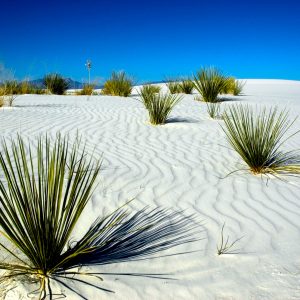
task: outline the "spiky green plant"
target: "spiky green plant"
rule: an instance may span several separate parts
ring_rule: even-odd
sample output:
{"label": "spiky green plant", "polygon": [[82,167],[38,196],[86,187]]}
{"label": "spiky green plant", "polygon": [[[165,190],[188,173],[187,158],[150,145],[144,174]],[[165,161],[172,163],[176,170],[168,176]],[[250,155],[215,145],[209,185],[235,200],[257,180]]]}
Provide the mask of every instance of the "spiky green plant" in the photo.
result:
{"label": "spiky green plant", "polygon": [[69,87],[69,83],[67,79],[63,78],[60,74],[53,73],[55,74],[51,74],[45,75],[45,77],[43,79],[43,83],[49,92],[53,94],[59,95],[63,95]]}
{"label": "spiky green plant", "polygon": [[193,93],[194,85],[193,81],[189,79],[184,79],[179,83],[180,87],[180,92],[186,94],[191,94]]}
{"label": "spiky green plant", "polygon": [[131,94],[133,86],[133,80],[123,71],[119,71],[121,72],[113,72],[110,79],[108,79],[105,83],[101,93],[104,95],[120,96],[127,97]]}
{"label": "spiky green plant", "polygon": [[159,86],[147,84],[148,85],[143,85],[142,88],[141,88],[139,93],[141,97],[145,98],[149,96],[150,95],[158,93],[161,91],[161,87]]}
{"label": "spiky green plant", "polygon": [[235,85],[236,80],[235,77],[227,77],[226,84],[227,85],[224,85],[220,93],[221,94],[233,94],[233,90]]}
{"label": "spiky green plant", "polygon": [[8,80],[10,81],[5,81],[0,88],[0,94],[2,105],[6,104],[5,103],[9,106],[13,106],[13,103],[17,97],[19,93],[18,92],[18,82],[15,80]]}
{"label": "spiky green plant", "polygon": [[181,93],[181,89],[180,82],[176,80],[167,80],[166,84],[171,94],[174,94]]}
{"label": "spiky green plant", "polygon": [[159,93],[157,94],[151,93],[147,94],[143,93],[145,94],[140,94],[141,100],[145,107],[148,111],[150,123],[154,125],[157,125],[164,124],[173,108],[182,100],[182,96],[178,95],[166,94]]}
{"label": "spiky green plant", "polygon": [[239,80],[235,80],[234,84],[232,88],[232,94],[235,96],[241,95],[243,91],[244,87],[246,83],[246,81]]}
{"label": "spiky green plant", "polygon": [[241,94],[246,83],[245,81],[235,79],[234,77],[228,77],[226,81],[227,83],[223,88],[221,92],[221,94],[231,94],[235,96],[237,96]]}
{"label": "spiky green plant", "polygon": [[92,95],[94,91],[95,85],[93,84],[86,84],[82,87],[84,88],[82,89],[75,93],[78,95]]}
{"label": "spiky green plant", "polygon": [[207,111],[209,115],[212,119],[215,119],[220,117],[220,106],[221,106],[220,102],[214,103],[210,102],[206,102],[207,110]]}
{"label": "spiky green plant", "polygon": [[152,210],[145,208],[131,215],[123,206],[106,217],[99,217],[78,241],[72,240],[74,229],[92,195],[100,168],[100,162],[88,157],[85,149],[79,151],[80,141],[70,144],[68,139],[59,137],[53,145],[48,138],[39,138],[36,151],[19,136],[17,140],[7,143],[4,139],[0,156],[0,168],[1,172],[0,187],[0,231],[1,235],[0,248],[8,253],[7,260],[0,262],[0,269],[6,271],[1,280],[27,277],[39,284],[38,299],[53,298],[52,283],[57,282],[76,294],[76,289],[72,288],[66,283],[68,279],[78,283],[84,283],[102,290],[101,286],[93,285],[81,276],[94,276],[99,278],[100,273],[86,271],[82,268],[144,258],[175,246],[185,243],[194,241],[193,233],[197,225],[193,220],[193,216],[186,217],[180,212],[156,208]]}
{"label": "spiky green plant", "polygon": [[222,127],[226,135],[229,142],[233,148],[240,156],[248,166],[250,170],[253,174],[287,174],[300,174],[300,157],[296,152],[292,151],[285,152],[281,150],[281,147],[287,139],[294,135],[290,135],[285,138],[285,135],[294,122],[288,120],[288,114],[285,110],[280,112],[275,108],[268,110],[264,108],[257,112],[249,106],[237,105],[233,105],[226,110],[223,115],[225,126]]}
{"label": "spiky green plant", "polygon": [[201,96],[203,101],[206,102],[214,102],[212,103],[218,102],[218,96],[227,86],[227,78],[217,69],[213,67],[207,67],[209,68],[204,68],[199,71],[195,76],[194,74],[194,84],[195,88],[199,93]]}

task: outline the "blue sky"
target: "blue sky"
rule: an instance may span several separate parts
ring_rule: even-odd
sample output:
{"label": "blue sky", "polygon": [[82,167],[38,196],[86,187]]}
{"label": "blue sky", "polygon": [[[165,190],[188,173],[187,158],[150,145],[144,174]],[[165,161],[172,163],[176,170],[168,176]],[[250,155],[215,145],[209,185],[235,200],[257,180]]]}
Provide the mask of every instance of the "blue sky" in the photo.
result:
{"label": "blue sky", "polygon": [[41,78],[45,73],[56,72],[80,81],[87,79],[87,72],[84,66],[86,59],[91,59],[93,64],[91,74],[92,79],[107,78],[113,70],[123,70],[135,77],[138,82],[162,80],[166,77],[190,75],[202,66],[215,65],[228,74],[241,78],[272,78],[300,80],[300,0],[270,1],[265,0],[257,1],[198,1],[194,0],[150,1],[116,0],[96,1],[90,0],[80,1],[30,1],[2,1],[0,24],[1,31],[0,54],[0,63],[4,64],[6,69],[13,70],[16,78]]}

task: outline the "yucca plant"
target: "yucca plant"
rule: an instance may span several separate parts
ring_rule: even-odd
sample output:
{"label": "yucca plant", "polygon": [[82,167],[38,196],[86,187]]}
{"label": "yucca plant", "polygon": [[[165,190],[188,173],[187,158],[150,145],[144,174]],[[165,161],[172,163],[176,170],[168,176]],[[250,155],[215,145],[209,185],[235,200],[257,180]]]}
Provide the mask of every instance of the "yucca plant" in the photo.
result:
{"label": "yucca plant", "polygon": [[120,96],[127,97],[131,94],[133,86],[133,80],[123,71],[119,72],[113,72],[110,79],[108,79],[105,83],[101,93],[104,95]]}
{"label": "yucca plant", "polygon": [[210,102],[206,102],[207,110],[207,111],[209,115],[212,119],[220,118],[220,106],[221,106],[220,102],[214,103]]}
{"label": "yucca plant", "polygon": [[237,96],[241,94],[246,83],[245,81],[235,79],[234,77],[228,77],[226,81],[227,83],[223,88],[221,92],[221,94],[231,94],[235,96]]}
{"label": "yucca plant", "polygon": [[84,88],[82,89],[75,93],[78,95],[92,95],[94,91],[95,85],[91,84],[86,84],[82,87]]}
{"label": "yucca plant", "polygon": [[13,103],[18,96],[18,82],[15,80],[11,80],[9,81],[5,81],[2,85],[0,90],[0,94],[2,105],[6,104],[5,103],[9,106],[13,106]]}
{"label": "yucca plant", "polygon": [[178,95],[166,94],[159,93],[157,94],[151,93],[147,94],[143,93],[145,94],[140,94],[141,100],[145,107],[148,111],[150,123],[153,125],[160,125],[165,123],[170,113],[175,106],[176,105],[182,100],[182,96]]}
{"label": "yucca plant", "polygon": [[223,117],[225,125],[223,128],[229,142],[233,148],[240,156],[248,166],[250,170],[253,174],[287,174],[300,174],[300,157],[296,152],[292,151],[285,152],[280,149],[285,141],[295,134],[291,135],[285,138],[285,135],[294,122],[288,120],[288,113],[285,111],[278,112],[278,108],[273,108],[268,111],[265,107],[257,112],[249,106],[235,105],[230,107],[224,112]]}
{"label": "yucca plant", "polygon": [[227,79],[218,69],[211,67],[207,67],[209,68],[204,68],[197,73],[194,77],[194,84],[195,88],[199,93],[201,96],[203,101],[206,102],[214,102],[212,103],[218,102],[218,95],[227,87],[228,81],[227,83]]}
{"label": "yucca plant", "polygon": [[46,75],[43,79],[43,83],[49,92],[53,94],[59,95],[63,95],[69,87],[69,83],[67,79],[63,78],[60,74],[57,74],[53,73],[55,74],[50,74]]}
{"label": "yucca plant", "polygon": [[141,97],[145,98],[149,96],[150,95],[158,93],[161,91],[161,87],[159,86],[147,84],[148,85],[143,85],[142,88],[141,88],[139,93]]}
{"label": "yucca plant", "polygon": [[180,92],[186,94],[191,94],[193,93],[194,85],[193,81],[189,79],[184,79],[179,83],[180,87]]}
{"label": "yucca plant", "polygon": [[181,93],[181,89],[180,82],[175,80],[168,80],[168,82],[166,84],[171,94],[174,94]]}
{"label": "yucca plant", "polygon": [[235,80],[234,84],[232,88],[232,94],[235,96],[241,95],[243,91],[244,85],[245,87],[246,82],[241,80]]}
{"label": "yucca plant", "polygon": [[3,282],[12,278],[23,278],[27,276],[33,282],[39,283],[38,295],[39,299],[53,298],[52,283],[56,282],[76,293],[75,289],[67,284],[66,279],[96,287],[101,290],[106,290],[87,281],[92,276],[99,278],[100,273],[86,271],[81,268],[146,258],[151,255],[184,243],[195,241],[194,232],[197,225],[193,220],[193,216],[184,216],[181,212],[157,208],[152,210],[145,208],[131,215],[123,206],[107,216],[98,218],[78,241],[72,240],[74,229],[92,195],[100,168],[100,162],[88,157],[85,149],[79,152],[80,140],[71,145],[67,138],[58,137],[53,145],[48,138],[39,138],[36,151],[19,136],[16,141],[7,142],[3,141],[0,156],[0,169],[2,175],[0,181],[0,231],[1,235],[0,249],[7,252],[6,260],[0,262],[0,269],[7,272],[0,277]]}
{"label": "yucca plant", "polygon": [[235,77],[227,77],[226,85],[224,86],[223,87],[220,93],[221,94],[233,94],[233,90],[235,85],[236,80]]}

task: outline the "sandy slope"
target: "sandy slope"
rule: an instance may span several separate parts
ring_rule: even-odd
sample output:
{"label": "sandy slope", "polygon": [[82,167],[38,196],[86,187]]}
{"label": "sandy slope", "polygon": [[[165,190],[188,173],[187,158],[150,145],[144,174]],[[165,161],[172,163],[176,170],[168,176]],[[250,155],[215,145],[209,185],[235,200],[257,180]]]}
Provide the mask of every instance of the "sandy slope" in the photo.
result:
{"label": "sandy slope", "polygon": [[[77,130],[87,140],[90,151],[96,145],[96,156],[103,154],[104,162],[100,185],[86,211],[77,232],[78,237],[98,214],[111,211],[133,197],[137,198],[130,206],[135,209],[148,205],[152,206],[159,205],[178,208],[187,208],[189,212],[196,212],[203,223],[199,236],[204,239],[192,245],[182,247],[177,251],[194,250],[199,252],[173,257],[165,257],[154,260],[126,263],[97,268],[105,272],[123,272],[172,273],[177,280],[163,280],[116,276],[106,276],[103,282],[94,282],[102,287],[114,290],[116,294],[109,294],[84,286],[78,286],[88,299],[260,299],[300,299],[300,180],[293,178],[287,183],[274,178],[269,181],[244,173],[234,174],[222,180],[229,172],[243,166],[237,155],[229,149],[220,126],[221,121],[210,120],[206,113],[205,104],[193,100],[193,96],[186,96],[172,113],[171,122],[163,126],[152,127],[147,122],[147,114],[140,102],[130,98],[99,96],[24,96],[18,98],[13,109],[0,109],[0,119],[1,137],[15,136],[17,132],[31,139],[43,132],[53,137],[58,131],[75,135]],[[236,97],[225,104],[229,105],[236,101],[258,105],[276,105],[289,108],[291,117],[300,114],[300,82],[272,80],[248,80],[244,96]],[[244,236],[238,245],[240,254],[216,256],[216,245],[220,236],[220,227],[226,222],[225,232],[232,240]],[[26,292],[20,286],[8,293],[6,299],[26,298]],[[298,136],[287,143],[286,148],[300,148],[300,140]],[[69,292],[67,299],[80,299]],[[294,129],[300,129],[300,120],[296,120]]]}

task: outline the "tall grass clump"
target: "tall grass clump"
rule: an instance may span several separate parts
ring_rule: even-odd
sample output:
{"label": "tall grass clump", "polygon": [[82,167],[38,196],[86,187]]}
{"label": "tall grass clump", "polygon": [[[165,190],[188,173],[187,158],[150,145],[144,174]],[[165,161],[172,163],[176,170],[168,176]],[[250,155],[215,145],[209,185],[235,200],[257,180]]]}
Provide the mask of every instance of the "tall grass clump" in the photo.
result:
{"label": "tall grass clump", "polygon": [[35,85],[31,83],[27,80],[24,80],[18,83],[17,93],[20,94],[43,94],[45,93],[44,89],[40,88]]}
{"label": "tall grass clump", "polygon": [[166,94],[158,93],[159,94],[151,93],[147,93],[149,94],[144,93],[140,93],[141,100],[145,107],[148,111],[149,116],[149,120],[152,125],[160,125],[165,123],[170,113],[175,106],[176,105],[181,101],[182,97],[182,96],[170,94]]}
{"label": "tall grass clump", "polygon": [[38,138],[37,148],[25,142],[19,135],[16,141],[3,141],[0,156],[0,169],[1,173],[0,186],[0,230],[1,234],[0,247],[6,254],[6,259],[0,262],[0,269],[6,271],[1,278],[2,282],[13,278],[22,280],[27,277],[31,282],[39,285],[37,299],[53,298],[55,294],[52,289],[55,281],[76,294],[76,287],[68,285],[68,280],[80,284],[85,284],[103,290],[100,285],[91,284],[88,279],[94,276],[96,280],[102,274],[86,270],[83,268],[147,258],[151,255],[184,243],[195,241],[193,234],[198,225],[193,220],[193,216],[184,216],[181,211],[175,211],[157,208],[152,210],[146,208],[131,214],[123,206],[107,216],[97,218],[79,240],[74,241],[73,234],[80,218],[94,191],[100,169],[100,162],[88,156],[84,146],[80,148],[80,139],[73,144],[66,138],[58,137],[54,143],[47,138]]}
{"label": "tall grass clump", "polygon": [[227,83],[224,87],[221,92],[223,94],[231,94],[235,96],[242,94],[243,89],[246,83],[245,81],[235,79],[234,77],[228,77],[227,79]]}
{"label": "tall grass clump", "polygon": [[195,88],[199,93],[201,96],[203,101],[206,102],[211,102],[213,103],[218,102],[218,95],[227,87],[228,81],[227,83],[227,79],[218,69],[211,67],[207,68],[204,68],[197,73],[194,77],[194,84]]}
{"label": "tall grass clump", "polygon": [[133,80],[123,71],[119,72],[113,72],[110,79],[109,79],[105,82],[104,87],[102,90],[102,94],[104,95],[121,96],[126,97],[130,96],[133,86]]}
{"label": "tall grass clump", "polygon": [[57,74],[53,74],[44,75],[46,76],[43,78],[43,83],[44,85],[50,93],[58,95],[63,95],[69,87],[69,83],[67,79],[63,78],[60,74]]}
{"label": "tall grass clump", "polygon": [[264,108],[257,112],[252,108],[248,106],[238,105],[230,106],[224,113],[223,118],[225,125],[223,128],[229,142],[233,148],[240,156],[247,165],[253,174],[284,174],[288,175],[293,174],[300,174],[300,156],[294,151],[285,151],[281,150],[282,145],[294,134],[285,137],[286,133],[295,121],[288,121],[288,112],[284,111],[278,112],[277,108],[268,109]]}
{"label": "tall grass clump", "polygon": [[221,94],[233,94],[233,90],[235,85],[236,79],[233,77],[227,77],[226,85],[224,85],[220,93]]}
{"label": "tall grass clump", "polygon": [[139,92],[140,96],[141,96],[145,98],[149,96],[150,95],[158,93],[161,91],[161,87],[160,86],[147,84],[148,85],[143,85],[141,89],[140,90],[140,94]]}
{"label": "tall grass clump", "polygon": [[244,87],[246,83],[245,81],[239,80],[235,80],[234,85],[232,87],[232,94],[235,96],[241,95],[243,91]]}
{"label": "tall grass clump", "polygon": [[4,103],[5,104],[9,106],[13,106],[13,104],[18,95],[18,82],[15,80],[8,80],[10,81],[6,81],[1,85],[0,90],[0,99],[3,107]]}
{"label": "tall grass clump", "polygon": [[168,80],[168,82],[166,82],[166,84],[168,88],[170,93],[173,94],[181,93],[181,86],[179,81],[172,80]]}
{"label": "tall grass clump", "polygon": [[179,84],[180,88],[180,92],[186,94],[191,94],[193,93],[194,85],[193,81],[189,79],[183,79]]}
{"label": "tall grass clump", "polygon": [[82,87],[84,88],[76,92],[77,95],[92,95],[94,91],[95,85],[93,84],[86,84]]}

